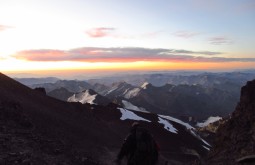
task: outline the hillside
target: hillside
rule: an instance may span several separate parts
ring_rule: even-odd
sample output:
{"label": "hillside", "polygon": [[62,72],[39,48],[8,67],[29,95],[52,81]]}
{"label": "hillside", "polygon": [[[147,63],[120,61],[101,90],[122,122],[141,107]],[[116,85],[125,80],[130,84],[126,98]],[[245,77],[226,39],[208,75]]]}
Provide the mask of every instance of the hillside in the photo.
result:
{"label": "hillside", "polygon": [[[39,164],[49,164],[61,162],[68,164],[75,162],[75,164],[111,164],[116,157],[124,138],[128,133],[130,126],[134,120],[143,120],[139,122],[153,134],[160,147],[160,164],[164,164],[167,161],[174,164],[190,164],[196,159],[204,156],[210,146],[193,132],[192,127],[176,119],[165,116],[159,116],[155,114],[129,111],[112,104],[107,106],[103,106],[75,103],[69,103],[57,100],[37,91],[31,89],[0,73],[0,102],[1,122],[3,126],[0,130],[1,145],[0,160],[5,163],[13,164],[21,162],[36,162]],[[169,128],[174,128],[175,132]]]}
{"label": "hillside", "polygon": [[[241,90],[241,94],[240,101],[237,106],[230,119],[224,124],[220,126],[217,132],[213,148],[209,155],[207,160],[208,164],[232,164],[230,165],[238,164],[237,161],[245,156],[249,156],[254,154],[255,134],[255,124],[254,126],[255,120],[255,80],[248,82]],[[253,162],[249,162],[254,165],[254,159]]]}

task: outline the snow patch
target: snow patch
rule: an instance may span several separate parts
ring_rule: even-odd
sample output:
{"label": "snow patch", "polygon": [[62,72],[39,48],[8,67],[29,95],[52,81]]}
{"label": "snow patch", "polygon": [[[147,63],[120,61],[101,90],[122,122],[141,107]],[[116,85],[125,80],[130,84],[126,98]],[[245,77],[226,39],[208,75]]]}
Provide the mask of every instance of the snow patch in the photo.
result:
{"label": "snow patch", "polygon": [[105,96],[109,94],[118,88],[119,87],[114,87],[112,88],[108,91],[107,92],[105,95]]}
{"label": "snow patch", "polygon": [[146,108],[138,107],[129,102],[125,100],[122,100],[122,102],[124,106],[124,108],[132,110],[141,112],[145,112],[147,113],[149,112],[144,109]]}
{"label": "snow patch", "polygon": [[147,88],[147,84],[148,85],[150,84],[148,82],[144,82],[142,86],[141,87],[142,89],[146,89]]}
{"label": "snow patch", "polygon": [[124,95],[125,93],[124,98],[129,99],[134,97],[138,95],[141,89],[137,88],[135,88],[131,90],[126,90],[124,93]]}
{"label": "snow patch", "polygon": [[191,125],[180,120],[172,117],[171,116],[159,115],[157,116],[160,116],[162,118],[175,122],[184,126],[188,129],[195,129],[195,128],[191,126]]}
{"label": "snow patch", "polygon": [[97,104],[93,102],[95,101],[94,100],[96,99],[97,94],[93,95],[90,94],[88,90],[85,91],[77,94],[72,95],[74,96],[69,97],[67,101],[70,102],[81,102],[83,104],[87,103],[92,104]]}
{"label": "snow patch", "polygon": [[197,134],[194,132],[195,128],[191,126],[191,125],[180,120],[172,117],[171,116],[159,115],[157,115],[165,119],[178,123],[186,127],[190,132],[193,136],[200,140],[205,144],[206,144],[206,145],[211,147],[212,146],[208,143]]}
{"label": "snow patch", "polygon": [[127,110],[123,108],[118,108],[122,114],[121,118],[119,119],[124,120],[128,119],[133,120],[141,121],[152,122],[148,120],[141,117],[137,115],[133,112]]}
{"label": "snow patch", "polygon": [[173,125],[168,122],[168,121],[163,119],[159,117],[158,116],[159,121],[157,121],[161,124],[163,124],[165,129],[173,133],[177,134],[178,129],[177,131],[177,129],[173,127]]}
{"label": "snow patch", "polygon": [[217,116],[215,117],[209,117],[205,122],[201,123],[197,123],[198,128],[199,127],[203,127],[207,126],[211,123],[215,122],[222,119],[222,117]]}
{"label": "snow patch", "polygon": [[201,137],[201,139],[203,142],[204,143],[208,146],[212,147],[211,146],[211,145],[203,139]]}
{"label": "snow patch", "polygon": [[210,148],[207,147],[203,145],[202,144],[203,148],[204,148],[209,151],[210,151]]}

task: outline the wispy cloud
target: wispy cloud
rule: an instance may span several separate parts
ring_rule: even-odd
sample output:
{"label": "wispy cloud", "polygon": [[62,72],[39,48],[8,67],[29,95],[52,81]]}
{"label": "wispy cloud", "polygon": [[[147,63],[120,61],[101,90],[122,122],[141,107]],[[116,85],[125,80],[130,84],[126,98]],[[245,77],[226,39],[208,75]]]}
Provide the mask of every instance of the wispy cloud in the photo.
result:
{"label": "wispy cloud", "polygon": [[213,55],[221,55],[221,52],[200,51],[200,52],[186,50],[164,49],[158,49],[140,48],[134,47],[118,48],[120,47],[114,48],[110,48],[88,47],[79,48],[68,50],[52,50],[48,49],[32,50],[27,50],[19,52],[13,56],[16,58],[32,61],[75,61],[98,62],[125,62],[148,61],[154,61],[189,62],[233,62],[237,61],[242,62],[248,62],[255,61],[255,58],[230,58],[215,56]]}
{"label": "wispy cloud", "polygon": [[219,36],[215,36],[217,37],[213,37],[208,39],[209,43],[214,44],[212,45],[217,45],[232,44],[233,42],[234,41],[228,38],[229,37]]}
{"label": "wispy cloud", "polygon": [[188,31],[176,31],[178,32],[174,32],[173,35],[177,37],[186,38],[191,38],[196,36],[200,34],[200,33]]}
{"label": "wispy cloud", "polygon": [[0,25],[0,32],[8,29],[12,28],[14,27],[4,25]]}
{"label": "wispy cloud", "polygon": [[104,37],[112,35],[112,33],[117,29],[113,28],[103,27],[99,27],[97,28],[93,28],[86,31],[86,33],[89,37],[96,38]]}

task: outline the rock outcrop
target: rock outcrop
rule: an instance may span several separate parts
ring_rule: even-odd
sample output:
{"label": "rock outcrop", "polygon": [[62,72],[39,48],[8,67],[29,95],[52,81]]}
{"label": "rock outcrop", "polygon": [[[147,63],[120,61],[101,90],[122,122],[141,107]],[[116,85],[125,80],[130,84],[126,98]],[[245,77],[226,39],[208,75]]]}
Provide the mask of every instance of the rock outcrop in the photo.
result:
{"label": "rock outcrop", "polygon": [[240,102],[238,104],[230,119],[218,129],[215,140],[214,146],[208,156],[206,164],[225,164],[223,165],[229,164],[233,165],[234,164],[238,164],[237,160],[243,157],[251,155],[255,153],[255,80],[248,82],[241,90]]}

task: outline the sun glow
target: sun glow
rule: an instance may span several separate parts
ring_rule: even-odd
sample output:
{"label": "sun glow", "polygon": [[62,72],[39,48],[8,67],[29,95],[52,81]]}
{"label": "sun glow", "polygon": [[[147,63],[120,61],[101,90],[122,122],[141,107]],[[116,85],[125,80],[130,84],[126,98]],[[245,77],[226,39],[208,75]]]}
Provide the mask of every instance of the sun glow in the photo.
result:
{"label": "sun glow", "polygon": [[233,68],[240,69],[254,66],[255,62],[223,62],[219,63],[211,62],[180,62],[158,61],[148,61],[126,62],[88,62],[70,61],[48,62],[39,62],[22,60],[18,60],[14,58],[10,58],[6,59],[0,59],[0,71],[11,72],[34,71],[41,71],[64,70],[73,70],[71,71],[80,70],[92,70],[97,71],[110,70],[115,71],[142,70],[146,71],[155,70],[203,70],[224,69],[231,69]]}

